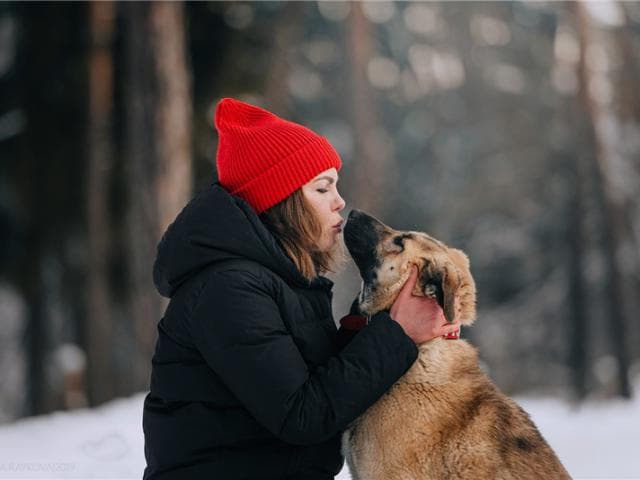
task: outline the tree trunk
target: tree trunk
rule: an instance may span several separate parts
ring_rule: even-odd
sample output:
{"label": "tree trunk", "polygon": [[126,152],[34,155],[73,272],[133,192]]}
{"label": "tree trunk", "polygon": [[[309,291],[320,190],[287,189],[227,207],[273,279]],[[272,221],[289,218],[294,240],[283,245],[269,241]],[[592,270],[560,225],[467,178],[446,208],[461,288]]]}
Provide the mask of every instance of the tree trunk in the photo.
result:
{"label": "tree trunk", "polygon": [[84,331],[88,362],[89,398],[92,406],[114,398],[113,319],[111,313],[111,299],[108,274],[111,249],[109,203],[108,197],[113,156],[111,126],[113,98],[113,71],[112,48],[114,25],[114,3],[107,2],[92,2],[89,9],[90,39],[89,62],[89,149],[87,185],[88,261],[86,325]]}
{"label": "tree trunk", "polygon": [[158,84],[156,103],[157,111],[155,123],[158,149],[157,170],[153,192],[159,207],[159,224],[153,240],[157,243],[168,226],[190,198],[192,193],[191,122],[192,109],[190,92],[191,88],[187,65],[184,10],[183,3],[153,2],[151,10],[151,48],[155,55],[155,73]]}
{"label": "tree trunk", "polygon": [[623,15],[624,21],[624,26],[616,29],[614,33],[619,50],[621,54],[623,67],[620,72],[621,77],[620,82],[620,97],[619,106],[622,119],[635,121],[640,123],[640,95],[638,92],[638,85],[640,85],[640,65],[638,61],[638,53],[634,49],[632,30],[630,27],[630,21],[625,2],[618,2],[619,8]]}
{"label": "tree trunk", "polygon": [[389,160],[386,150],[387,145],[379,145],[385,140],[378,138],[380,131],[376,129],[377,113],[374,100],[375,96],[371,94],[367,73],[367,66],[374,53],[373,35],[370,24],[364,15],[360,3],[351,2],[351,11],[349,16],[346,47],[349,68],[350,94],[350,115],[352,120],[354,144],[354,175],[352,200],[362,209],[381,215],[383,206],[389,203],[385,192],[389,183],[388,175],[392,172],[388,167]]}
{"label": "tree trunk", "polygon": [[61,227],[57,225],[56,206],[60,198],[57,186],[62,184],[61,177],[70,173],[61,168],[59,152],[66,147],[56,136],[56,129],[52,127],[52,122],[69,121],[58,112],[54,120],[51,83],[43,84],[42,78],[43,72],[51,72],[54,67],[52,60],[57,58],[56,46],[52,39],[62,14],[67,14],[69,10],[43,4],[37,10],[21,4],[16,4],[20,19],[20,34],[17,69],[19,104],[24,111],[27,126],[20,138],[20,150],[15,180],[19,203],[24,213],[17,218],[24,232],[23,259],[16,273],[17,283],[27,306],[27,324],[24,334],[24,341],[28,359],[27,376],[27,404],[25,415],[45,414],[49,409],[59,407],[55,402],[53,389],[49,387],[45,367],[45,359],[51,348],[51,317],[47,303],[48,290],[45,280],[45,266],[47,258],[51,258],[55,249],[60,243]]}
{"label": "tree trunk", "polygon": [[572,380],[574,393],[578,400],[584,399],[587,393],[588,359],[587,355],[588,349],[589,329],[588,318],[583,299],[587,298],[585,281],[583,273],[585,246],[584,210],[585,206],[584,198],[585,178],[584,166],[581,158],[577,156],[573,161],[574,190],[570,210],[570,219],[568,223],[568,244],[570,248],[569,263],[569,271],[570,341],[569,364],[572,370]]}
{"label": "tree trunk", "polygon": [[[639,53],[635,45],[628,12],[629,6],[624,2],[617,2],[624,17],[624,25],[613,32],[622,60],[623,67],[618,71],[620,87],[615,89],[618,100],[616,104],[623,126],[640,125],[640,93],[637,88],[640,83],[640,62],[638,58]],[[628,194],[622,206],[624,216],[623,220],[629,255],[633,255],[633,259],[629,260],[626,271],[630,278],[627,284],[627,297],[630,301],[627,314],[631,319],[640,309],[640,232],[634,228],[634,218],[637,218],[638,204],[640,197],[640,185],[636,185],[634,191]],[[625,161],[631,171],[635,171],[635,176],[640,175],[640,153],[637,148],[633,151],[626,153]],[[635,331],[630,331],[629,342],[631,347],[630,355],[634,358],[640,355],[640,329],[636,326]]]}
{"label": "tree trunk", "polygon": [[607,146],[599,125],[604,113],[603,109],[592,96],[588,88],[591,78],[591,74],[586,64],[585,57],[591,34],[591,27],[584,6],[579,2],[573,2],[573,7],[576,14],[581,52],[578,72],[580,93],[588,115],[595,143],[594,161],[590,169],[602,217],[603,233],[603,246],[606,271],[603,288],[604,298],[607,303],[610,324],[607,330],[611,335],[611,343],[614,355],[617,361],[618,393],[625,398],[631,398],[631,388],[628,377],[629,365],[629,357],[626,342],[626,324],[623,289],[622,273],[619,265],[622,239],[624,238],[624,216],[618,196],[614,191],[610,178],[610,169]]}
{"label": "tree trunk", "polygon": [[269,70],[266,74],[266,80],[264,88],[264,94],[266,106],[269,110],[280,116],[286,117],[290,116],[290,107],[291,99],[287,78],[290,72],[290,63],[287,53],[291,46],[299,43],[303,32],[303,24],[300,20],[305,14],[305,10],[309,7],[303,2],[286,2],[274,28],[274,39],[272,47],[268,53],[271,59]]}
{"label": "tree trunk", "polygon": [[165,303],[155,291],[152,281],[152,268],[158,242],[165,229],[191,196],[192,177],[190,123],[191,108],[189,79],[186,65],[183,5],[179,3],[151,2],[147,3],[129,3],[125,5],[127,63],[128,67],[125,99],[128,123],[125,144],[128,171],[126,175],[128,183],[129,211],[128,219],[129,311],[134,326],[136,343],[132,384],[134,390],[147,389],[157,323],[161,316]]}

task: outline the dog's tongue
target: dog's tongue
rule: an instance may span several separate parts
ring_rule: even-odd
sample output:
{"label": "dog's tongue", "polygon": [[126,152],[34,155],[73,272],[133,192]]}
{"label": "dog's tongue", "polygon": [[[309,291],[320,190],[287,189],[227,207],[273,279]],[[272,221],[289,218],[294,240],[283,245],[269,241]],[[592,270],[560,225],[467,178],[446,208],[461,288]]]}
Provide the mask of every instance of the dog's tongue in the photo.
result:
{"label": "dog's tongue", "polygon": [[443,339],[450,340],[455,340],[459,339],[459,329],[458,331],[449,333],[443,337],[445,338]]}

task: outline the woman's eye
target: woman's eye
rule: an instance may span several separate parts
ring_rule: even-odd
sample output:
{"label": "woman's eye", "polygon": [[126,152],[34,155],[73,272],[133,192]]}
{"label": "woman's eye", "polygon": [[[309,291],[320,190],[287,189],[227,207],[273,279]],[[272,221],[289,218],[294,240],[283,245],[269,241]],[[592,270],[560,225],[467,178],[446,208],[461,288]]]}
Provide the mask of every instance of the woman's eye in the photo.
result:
{"label": "woman's eye", "polygon": [[318,189],[316,190],[320,193],[325,193],[329,191],[326,189]]}

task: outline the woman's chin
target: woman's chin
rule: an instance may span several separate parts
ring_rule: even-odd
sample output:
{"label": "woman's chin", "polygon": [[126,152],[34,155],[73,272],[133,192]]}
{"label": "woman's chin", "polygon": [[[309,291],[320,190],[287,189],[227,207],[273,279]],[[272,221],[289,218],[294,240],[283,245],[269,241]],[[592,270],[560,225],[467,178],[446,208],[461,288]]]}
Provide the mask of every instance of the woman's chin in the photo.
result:
{"label": "woman's chin", "polygon": [[331,234],[329,238],[325,240],[321,246],[323,252],[329,252],[335,249],[339,246],[342,241],[342,237],[337,232]]}

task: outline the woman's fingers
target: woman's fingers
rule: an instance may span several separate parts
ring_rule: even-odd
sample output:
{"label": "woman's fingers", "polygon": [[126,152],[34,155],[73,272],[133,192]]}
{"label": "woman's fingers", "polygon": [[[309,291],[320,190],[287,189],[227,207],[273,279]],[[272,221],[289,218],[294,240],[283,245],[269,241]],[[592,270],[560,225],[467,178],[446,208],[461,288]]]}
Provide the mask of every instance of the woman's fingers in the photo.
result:
{"label": "woman's fingers", "polygon": [[417,279],[417,275],[418,271],[416,266],[414,264],[411,268],[410,274],[408,278],[404,284],[398,296],[404,298],[411,296]]}
{"label": "woman's fingers", "polygon": [[410,274],[408,278],[405,282],[394,302],[390,310],[390,314],[393,319],[398,320],[399,310],[406,310],[407,306],[407,300],[411,297],[413,289],[417,280],[417,268],[414,264],[411,269]]}

